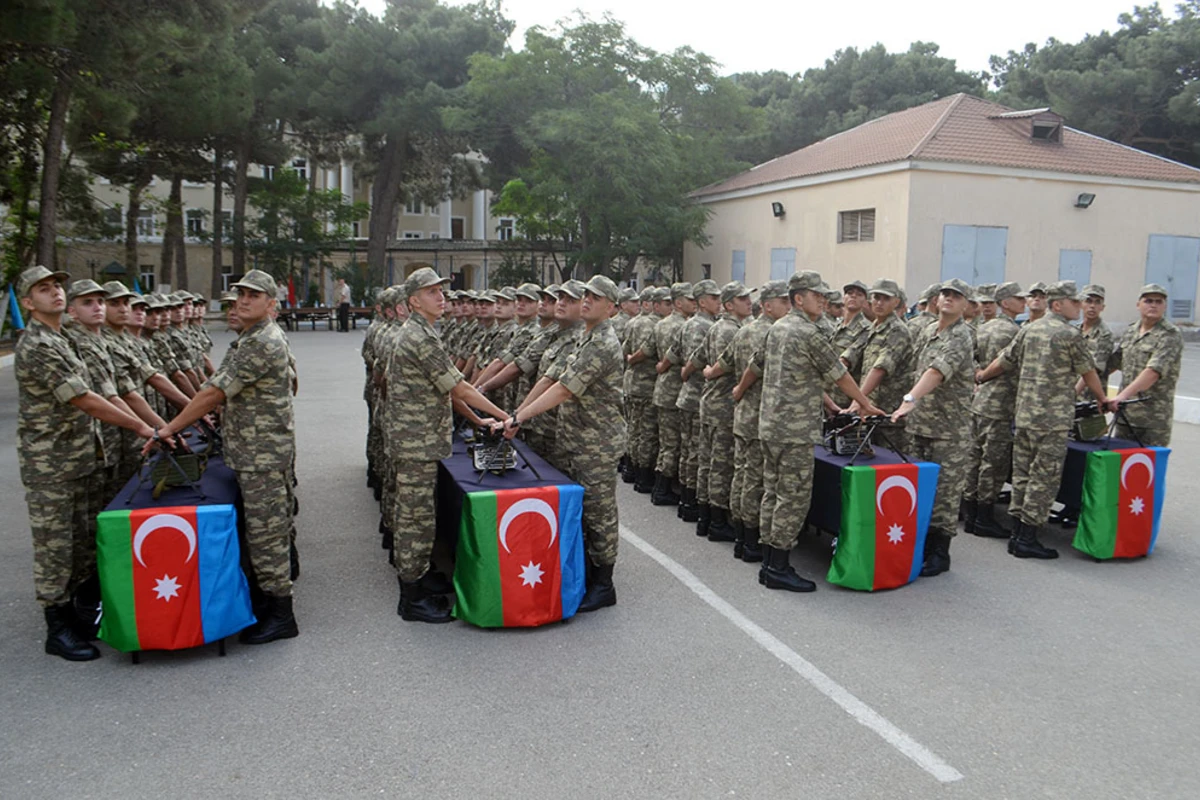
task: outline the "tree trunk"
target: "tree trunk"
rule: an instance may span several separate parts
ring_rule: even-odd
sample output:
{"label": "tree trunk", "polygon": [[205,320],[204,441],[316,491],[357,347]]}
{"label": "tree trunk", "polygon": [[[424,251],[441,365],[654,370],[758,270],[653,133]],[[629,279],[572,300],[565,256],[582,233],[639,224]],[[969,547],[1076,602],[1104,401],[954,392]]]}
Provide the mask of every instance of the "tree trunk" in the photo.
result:
{"label": "tree trunk", "polygon": [[136,177],[129,187],[128,198],[128,207],[126,212],[125,223],[124,259],[127,275],[132,275],[135,279],[140,273],[138,250],[138,236],[137,225],[140,212],[142,195],[149,182],[149,175]]}
{"label": "tree trunk", "polygon": [[58,76],[51,99],[49,119],[43,152],[41,192],[39,202],[39,218],[37,236],[36,256],[37,262],[51,269],[56,269],[55,251],[57,228],[57,199],[62,162],[62,146],[72,89],[65,69]]}
{"label": "tree trunk", "polygon": [[[174,172],[171,176],[171,185],[167,205],[166,225],[162,239],[162,256],[160,264],[160,281],[171,285],[172,290],[187,288],[179,282],[177,261],[178,257],[176,250],[183,250],[182,233],[182,173]],[[186,283],[186,274],[182,280]]]}
{"label": "tree trunk", "polygon": [[403,136],[389,136],[383,144],[379,166],[372,188],[372,206],[370,220],[367,256],[368,286],[382,286],[385,273],[387,244],[395,225],[397,206],[400,195],[406,142]]}
{"label": "tree trunk", "polygon": [[212,267],[210,290],[211,308],[216,308],[218,298],[223,289],[222,275],[223,255],[223,157],[224,153],[220,143],[216,141],[214,145],[213,168],[213,177],[214,191],[213,198],[212,247],[211,251]]}
{"label": "tree trunk", "polygon": [[233,274],[239,277],[245,274],[246,268],[245,231],[245,212],[248,194],[248,165],[251,149],[250,134],[246,133],[238,143],[236,154],[233,201],[234,205],[233,211],[232,268]]}
{"label": "tree trunk", "polygon": [[21,145],[21,165],[18,172],[17,201],[15,213],[18,225],[17,235],[10,241],[10,245],[18,250],[14,263],[24,266],[29,264],[34,251],[35,239],[30,236],[31,208],[34,187],[38,178],[38,167],[35,114],[31,111],[26,118]]}
{"label": "tree trunk", "polygon": [[189,289],[189,283],[187,265],[187,254],[181,192],[183,177],[182,173],[176,173],[172,180],[172,210],[176,215],[175,219],[174,232],[176,242],[175,247],[175,277],[176,288],[185,291]]}

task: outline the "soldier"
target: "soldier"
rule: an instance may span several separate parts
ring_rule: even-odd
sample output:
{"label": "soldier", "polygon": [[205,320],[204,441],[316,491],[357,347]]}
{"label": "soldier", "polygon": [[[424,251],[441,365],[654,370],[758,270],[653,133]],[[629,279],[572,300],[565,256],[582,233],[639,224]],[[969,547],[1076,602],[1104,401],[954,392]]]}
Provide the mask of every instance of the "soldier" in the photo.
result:
{"label": "soldier", "polygon": [[[95,518],[90,513],[89,493],[95,491],[99,440],[98,421],[119,426],[146,438],[156,435],[150,427],[89,389],[87,368],[61,330],[66,303],[63,285],[68,273],[53,272],[43,266],[34,266],[20,273],[16,292],[30,319],[15,348],[14,372],[18,386],[17,451],[33,541],[35,590],[48,624],[44,652],[74,661],[98,659],[100,652],[86,640],[91,631],[72,609],[73,594],[93,577],[95,570]],[[83,598],[85,607],[99,598]]]}
{"label": "soldier", "polygon": [[[858,364],[862,376],[860,390],[876,406],[888,412],[897,409],[911,380],[912,358],[913,352],[911,337],[906,326],[894,313],[900,302],[898,285],[893,280],[879,279],[869,289],[874,320],[865,333],[840,353],[842,362],[847,365]],[[890,446],[902,452],[908,452],[908,443],[903,428],[887,427],[882,431]],[[850,405],[851,412],[859,410]]]}
{"label": "soldier", "polygon": [[646,357],[647,342],[654,336],[655,325],[661,318],[655,307],[665,308],[666,303],[657,303],[660,290],[649,286],[641,292],[642,309],[640,314],[630,320],[626,327],[623,348],[626,364],[623,387],[628,433],[627,438],[629,455],[634,474],[634,490],[639,493],[648,493],[653,490],[655,460],[657,456],[658,442],[656,414],[653,402],[653,396],[657,375],[654,362]]}
{"label": "soldier", "polygon": [[707,536],[711,542],[735,541],[736,534],[730,515],[730,499],[734,465],[730,457],[734,450],[733,416],[734,406],[732,390],[737,381],[737,376],[711,373],[709,368],[716,366],[722,353],[728,348],[751,310],[750,291],[739,281],[732,281],[721,288],[721,317],[709,329],[700,347],[692,353],[687,366],[701,372],[705,381],[700,400],[700,431],[698,452],[697,499],[700,509],[698,532],[708,516]]}
{"label": "soldier", "polygon": [[[831,338],[831,345],[835,351],[843,356],[843,361],[855,382],[860,382],[862,377],[862,364],[856,361],[846,361],[845,354],[849,351],[854,355],[857,351],[854,346],[864,340],[871,325],[864,312],[868,304],[867,287],[863,282],[855,280],[843,286],[844,310]],[[849,406],[849,399],[841,392],[831,385],[826,389],[834,403],[841,407]]]}
{"label": "soldier", "polygon": [[998,313],[997,302],[995,295],[997,284],[987,283],[976,287],[975,295],[980,304],[980,318],[979,327],[995,319]]}
{"label": "soldier", "polygon": [[498,329],[495,313],[497,306],[497,295],[492,289],[480,294],[476,299],[476,319],[479,329],[476,335],[470,343],[470,352],[465,353],[466,360],[462,370],[464,376],[476,375],[476,368],[481,357],[486,354],[488,348]]}
{"label": "soldier", "polygon": [[376,388],[373,376],[376,354],[376,342],[384,326],[386,318],[382,305],[388,290],[384,288],[376,293],[373,316],[364,337],[361,353],[364,362],[365,378],[363,397],[367,405],[368,415],[368,432],[366,445],[367,465],[367,486],[374,491],[376,500],[380,499],[382,486],[377,471],[382,462],[380,456],[380,434],[378,422],[375,418]]}
{"label": "soldier", "polygon": [[264,608],[255,625],[243,631],[238,639],[246,644],[261,644],[298,635],[292,600],[291,560],[293,500],[291,493],[291,475],[294,453],[294,423],[289,366],[289,349],[282,330],[272,319],[277,290],[276,280],[262,270],[252,270],[231,286],[237,291],[237,314],[242,328],[233,351],[185,408],[160,431],[160,436],[180,432],[223,403],[225,407],[223,428],[226,463],[236,474],[244,506],[247,549],[258,587],[264,594]]}
{"label": "soldier", "polygon": [[[842,298],[841,293],[822,282],[820,289],[822,296],[819,302],[819,311],[810,318],[821,331],[827,340],[831,340],[836,332],[836,324],[841,318],[843,311]],[[836,306],[836,316],[831,316],[829,312],[831,305]]]}
{"label": "soldier", "polygon": [[1105,287],[1095,284],[1089,284],[1082,290],[1083,302],[1083,321],[1081,327],[1081,332],[1085,341],[1088,345],[1096,365],[1101,383],[1106,385],[1108,376],[1107,366],[1114,350],[1114,336],[1102,317],[1105,306]]}
{"label": "soldier", "polygon": [[939,319],[939,312],[938,308],[940,295],[941,283],[935,283],[926,287],[920,294],[918,304],[919,313],[906,322],[915,348],[920,333],[925,327]]}
{"label": "soldier", "polygon": [[[967,465],[964,493],[964,531],[986,538],[1008,538],[1010,534],[994,516],[994,506],[1012,465],[1012,428],[1017,392],[1018,372],[1007,372],[978,388],[971,405],[972,442]],[[981,327],[976,341],[975,362],[986,367],[1010,344],[1020,328],[1015,319],[1025,309],[1025,296],[1016,282],[1005,282],[995,289],[992,295],[1000,310],[996,318]]]}
{"label": "soldier", "polygon": [[1050,285],[1045,292],[1049,313],[1021,328],[1011,342],[989,366],[978,373],[977,379],[981,384],[1010,369],[1019,372],[1016,400],[1013,450],[1012,496],[1009,509],[1014,524],[1007,552],[1019,558],[1053,559],[1058,557],[1057,551],[1042,545],[1037,536],[1038,529],[1046,522],[1058,491],[1067,451],[1067,437],[1074,419],[1075,379],[1080,376],[1094,394],[1101,410],[1109,406],[1104,387],[1100,382],[1091,353],[1078,328],[1070,324],[1080,316],[1081,301],[1074,281],[1060,281]]}
{"label": "soldier", "polygon": [[621,289],[619,295],[619,310],[613,318],[613,328],[619,340],[623,343],[625,335],[625,330],[629,322],[638,316],[641,308],[637,291],[627,287]]}
{"label": "soldier", "polygon": [[656,411],[659,446],[656,466],[655,485],[650,498],[653,505],[676,505],[681,501],[675,485],[679,475],[681,423],[679,410],[676,405],[682,382],[679,369],[671,369],[671,363],[666,356],[671,347],[677,339],[688,317],[694,311],[693,286],[686,282],[673,284],[670,289],[672,312],[656,324],[653,338],[648,339],[640,352],[654,362],[657,376],[653,399]]}
{"label": "soldier", "polygon": [[[585,286],[581,281],[570,280],[561,285],[555,313],[555,317],[558,327],[543,347],[537,369],[537,380],[522,401],[522,408],[555,381],[565,368],[584,326],[580,317]],[[546,410],[529,428],[538,432],[537,440],[543,449],[540,453],[544,458],[561,471],[568,459],[571,442],[559,440],[557,434],[557,410],[552,408]]]}
{"label": "soldier", "polygon": [[679,369],[682,384],[675,405],[680,411],[680,442],[679,475],[683,490],[678,511],[680,518],[688,522],[701,522],[696,531],[698,535],[707,536],[708,520],[703,518],[697,499],[699,461],[700,421],[699,417],[700,397],[704,383],[702,371],[704,365],[697,366],[691,363],[691,356],[703,343],[705,336],[714,323],[720,308],[720,289],[714,281],[706,279],[694,284],[692,314],[681,329],[677,339],[668,352],[666,358],[674,368]]}
{"label": "soldier", "polygon": [[943,282],[937,301],[939,320],[922,328],[915,345],[915,384],[903,398],[902,404],[892,415],[893,423],[906,416],[911,453],[916,459],[941,464],[941,469],[928,531],[921,576],[933,576],[950,568],[949,542],[957,534],[957,510],[962,494],[968,456],[970,405],[974,389],[974,342],[962,315],[971,292],[970,287],[959,278]]}
{"label": "soldier", "polygon": [[[554,380],[538,382],[523,405],[505,425],[508,438],[529,419],[558,407],[558,436],[570,446],[565,452],[565,473],[584,487],[583,529],[590,567],[586,591],[578,610],[585,613],[616,604],[613,576],[619,541],[618,509],[616,499],[616,463],[625,446],[626,429],[622,413],[622,386],[623,360],[620,346],[610,320],[619,297],[616,285],[605,276],[595,275],[586,285],[581,310],[584,326],[576,347],[560,369],[557,364],[550,375]],[[564,292],[575,292],[574,280],[563,286]]]}
{"label": "soldier", "polygon": [[1036,321],[1044,316],[1047,310],[1047,285],[1043,282],[1039,281],[1033,283],[1027,291],[1027,300],[1026,305],[1028,316],[1026,323]]}
{"label": "soldier", "polygon": [[1120,369],[1122,373],[1121,389],[1114,399],[1118,403],[1139,396],[1147,398],[1146,402],[1126,407],[1123,412],[1130,425],[1120,420],[1115,431],[1122,438],[1137,438],[1146,446],[1169,446],[1172,428],[1175,390],[1179,378],[1183,346],[1182,335],[1177,327],[1165,319],[1167,292],[1161,285],[1150,283],[1141,288],[1137,305],[1140,317],[1138,323],[1126,328],[1110,364],[1110,371]]}

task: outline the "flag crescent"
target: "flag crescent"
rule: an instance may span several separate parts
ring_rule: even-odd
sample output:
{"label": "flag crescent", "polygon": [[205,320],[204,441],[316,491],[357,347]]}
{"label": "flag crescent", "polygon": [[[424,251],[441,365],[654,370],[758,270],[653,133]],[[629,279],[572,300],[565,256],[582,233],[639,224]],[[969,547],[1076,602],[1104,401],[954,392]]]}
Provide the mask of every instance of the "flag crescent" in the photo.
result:
{"label": "flag crescent", "polygon": [[910,479],[906,477],[898,475],[892,475],[884,480],[879,486],[876,497],[876,502],[878,511],[882,516],[883,512],[881,505],[882,498],[888,490],[895,487],[899,487],[903,489],[909,494],[911,505],[910,514],[916,510],[917,502],[915,487]]}
{"label": "flag crescent", "polygon": [[557,518],[553,508],[543,500],[536,498],[525,498],[518,501],[508,508],[500,521],[499,530],[499,539],[501,544],[507,552],[511,552],[506,540],[509,526],[519,516],[526,513],[538,514],[545,518],[550,528],[550,539],[547,548],[554,544],[557,532]]}
{"label": "flag crescent", "polygon": [[1155,474],[1154,464],[1146,454],[1142,453],[1135,453],[1127,458],[1122,467],[1120,475],[1121,483],[1123,488],[1128,488],[1126,484],[1126,476],[1131,467],[1137,464],[1144,464],[1148,470],[1150,479],[1149,485],[1153,484]]}
{"label": "flag crescent", "polygon": [[184,535],[189,545],[189,552],[185,563],[191,560],[196,550],[196,535],[195,531],[189,522],[178,515],[170,514],[159,514],[148,518],[140,525],[133,539],[133,553],[140,564],[146,566],[141,554],[142,547],[145,540],[152,532],[165,528],[176,530]]}

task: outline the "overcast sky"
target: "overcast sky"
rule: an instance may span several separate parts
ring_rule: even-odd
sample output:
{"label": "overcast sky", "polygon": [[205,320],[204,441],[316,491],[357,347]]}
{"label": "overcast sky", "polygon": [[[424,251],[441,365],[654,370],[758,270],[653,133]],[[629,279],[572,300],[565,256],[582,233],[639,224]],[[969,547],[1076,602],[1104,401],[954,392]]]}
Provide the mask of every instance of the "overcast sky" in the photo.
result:
{"label": "overcast sky", "polygon": [[[516,50],[523,45],[525,29],[535,25],[549,27],[576,7],[597,18],[606,11],[625,23],[632,38],[660,52],[686,45],[711,56],[723,65],[723,73],[777,69],[793,74],[820,65],[838,49],[851,46],[863,49],[881,41],[890,51],[906,50],[912,41],[936,41],[942,55],[956,59],[961,70],[980,71],[987,68],[989,56],[1022,48],[1027,41],[1042,44],[1050,37],[1073,42],[1088,34],[1118,28],[1117,15],[1133,9],[1135,0],[1010,0],[1000,3],[970,3],[939,0],[826,0],[819,2],[800,0],[653,0],[504,0],[505,14],[518,25],[511,43]],[[385,6],[385,0],[359,0],[361,5],[377,13]]]}

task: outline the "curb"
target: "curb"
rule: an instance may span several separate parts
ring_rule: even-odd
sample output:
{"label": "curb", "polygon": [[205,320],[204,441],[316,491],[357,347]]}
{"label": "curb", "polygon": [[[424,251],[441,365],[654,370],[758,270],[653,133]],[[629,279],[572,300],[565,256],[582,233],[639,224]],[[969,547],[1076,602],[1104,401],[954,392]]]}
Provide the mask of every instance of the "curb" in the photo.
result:
{"label": "curb", "polygon": [[12,365],[15,358],[15,354],[11,354],[0,356],[0,369],[3,369]]}
{"label": "curb", "polygon": [[1200,424],[1200,398],[1191,397],[1176,395],[1174,407],[1174,421],[1192,424]]}

